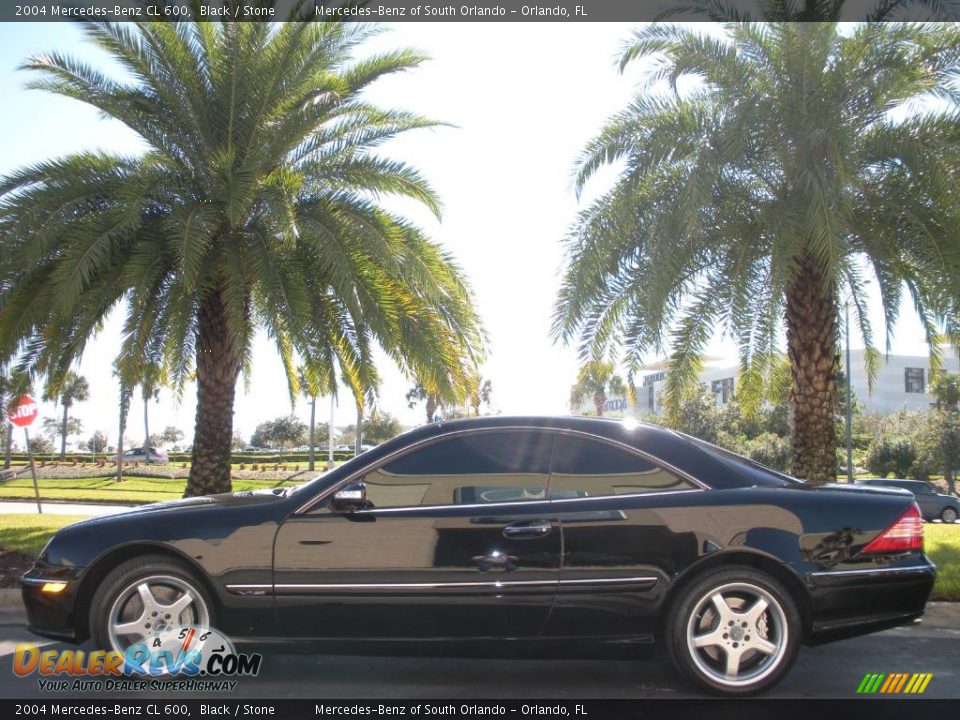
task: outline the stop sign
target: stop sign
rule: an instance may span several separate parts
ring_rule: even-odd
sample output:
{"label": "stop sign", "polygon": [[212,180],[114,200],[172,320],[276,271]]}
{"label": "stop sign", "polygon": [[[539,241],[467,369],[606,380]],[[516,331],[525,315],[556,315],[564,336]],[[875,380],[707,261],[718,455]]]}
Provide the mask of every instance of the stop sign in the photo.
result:
{"label": "stop sign", "polygon": [[26,427],[32,424],[37,417],[39,412],[38,404],[30,395],[23,395],[16,402],[12,404],[8,412],[8,420],[13,424],[19,427]]}

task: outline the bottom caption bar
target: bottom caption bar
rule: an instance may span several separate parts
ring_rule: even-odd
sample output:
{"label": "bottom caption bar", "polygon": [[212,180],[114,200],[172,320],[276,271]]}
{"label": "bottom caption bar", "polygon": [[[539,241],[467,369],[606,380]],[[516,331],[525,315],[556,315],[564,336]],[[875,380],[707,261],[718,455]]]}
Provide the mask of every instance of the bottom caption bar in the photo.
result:
{"label": "bottom caption bar", "polygon": [[439,701],[391,700],[387,701],[278,699],[223,702],[212,700],[86,700],[82,699],[28,700],[0,699],[0,717],[87,717],[210,718],[220,717],[249,718],[276,717],[284,720],[300,718],[417,717],[564,717],[594,720],[613,718],[648,719],[697,717],[738,720],[753,716],[781,720],[794,717],[808,719],[814,712],[819,720],[827,718],[863,719],[894,718],[901,720],[907,710],[912,720],[929,717],[941,719],[955,711],[954,700],[913,700],[891,697],[865,700],[756,699],[752,700],[691,699],[549,701]]}

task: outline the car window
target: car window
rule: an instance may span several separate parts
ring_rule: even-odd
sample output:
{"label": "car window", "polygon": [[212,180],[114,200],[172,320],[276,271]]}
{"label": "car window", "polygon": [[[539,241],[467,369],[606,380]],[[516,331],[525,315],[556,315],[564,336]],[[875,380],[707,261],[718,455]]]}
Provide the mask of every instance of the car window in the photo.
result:
{"label": "car window", "polygon": [[564,436],[559,439],[550,482],[550,494],[552,498],[605,496],[690,489],[696,487],[684,479],[659,467],[634,453],[593,439],[574,436]]}
{"label": "car window", "polygon": [[427,505],[468,504],[542,500],[545,496],[553,439],[551,434],[532,431],[498,431],[473,433],[435,442],[386,464],[366,475],[367,498],[375,508]]}

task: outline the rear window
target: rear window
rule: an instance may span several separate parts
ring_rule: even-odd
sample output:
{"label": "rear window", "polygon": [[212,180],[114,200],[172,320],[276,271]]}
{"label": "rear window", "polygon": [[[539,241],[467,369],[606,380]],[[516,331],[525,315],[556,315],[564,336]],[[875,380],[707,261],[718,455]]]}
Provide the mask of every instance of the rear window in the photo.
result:
{"label": "rear window", "polygon": [[794,477],[761,464],[749,458],[685,434],[677,432],[675,434],[688,440],[699,449],[713,458],[754,486],[785,487],[805,484],[803,480]]}

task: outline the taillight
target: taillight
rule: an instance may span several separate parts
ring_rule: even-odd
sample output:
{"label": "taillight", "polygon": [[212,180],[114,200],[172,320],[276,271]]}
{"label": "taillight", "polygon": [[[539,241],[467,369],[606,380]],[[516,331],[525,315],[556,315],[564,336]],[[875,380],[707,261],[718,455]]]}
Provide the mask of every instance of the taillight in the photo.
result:
{"label": "taillight", "polygon": [[914,502],[890,527],[871,541],[864,549],[863,553],[885,553],[923,549],[923,521],[918,505]]}

